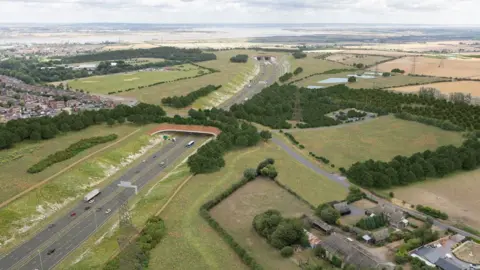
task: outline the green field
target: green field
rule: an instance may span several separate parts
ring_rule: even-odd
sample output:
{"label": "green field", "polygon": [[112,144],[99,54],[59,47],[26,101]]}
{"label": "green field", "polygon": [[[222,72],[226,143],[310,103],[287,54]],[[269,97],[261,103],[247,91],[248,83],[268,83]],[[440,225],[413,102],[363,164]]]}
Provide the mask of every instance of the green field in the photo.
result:
{"label": "green field", "polygon": [[321,73],[333,69],[348,69],[353,67],[339,63],[335,63],[330,61],[319,59],[313,58],[322,54],[308,53],[306,58],[296,59],[292,56],[289,56],[289,61],[291,65],[291,69],[292,73],[297,67],[303,67],[303,72],[298,75],[293,77],[291,80],[302,78],[316,73]]}
{"label": "green field", "polygon": [[[223,201],[211,210],[212,217],[225,229],[232,235],[234,239],[252,255],[258,263],[262,265],[265,269],[295,269],[296,265],[293,260],[281,257],[280,251],[270,246],[252,227],[252,222],[255,216],[264,212],[270,209],[275,209],[281,212],[283,217],[301,217],[303,214],[312,215],[313,211],[308,205],[302,202],[272,181],[268,179],[259,178],[247,184],[236,191]],[[278,176],[282,176],[282,170]]]}
{"label": "green field", "polygon": [[[114,91],[125,90],[131,88],[136,88],[139,86],[144,86],[163,81],[169,81],[181,78],[189,77],[198,75],[200,71],[209,72],[189,64],[188,64],[171,67],[171,70],[165,71],[147,71],[133,72],[100,76],[95,76],[68,81],[68,85],[74,89],[82,89],[93,93],[104,94]],[[137,89],[130,92],[138,91]]]}
{"label": "green field", "polygon": [[[442,80],[434,77],[415,77],[400,75],[395,75],[397,76],[385,77],[379,76],[373,79],[367,79],[357,78],[357,82],[345,84],[349,87],[354,88],[382,88],[399,86],[417,83],[420,84],[425,84]],[[341,83],[326,84],[317,82],[331,78],[348,78],[348,75],[356,74],[357,73],[361,73],[361,71],[357,72],[344,72],[336,74],[328,74],[316,75],[301,81],[295,83],[295,85],[304,87],[311,86],[322,86],[326,87]]]}
{"label": "green field", "polygon": [[[204,137],[197,139],[196,147],[193,147],[182,155],[174,164],[165,171],[162,172],[139,192],[139,195],[130,200],[132,222],[139,231],[149,217],[156,214],[159,210],[168,200],[182,183],[189,178],[190,174],[188,166],[184,162],[186,157],[189,155],[208,138]],[[98,231],[56,267],[55,269],[76,269],[80,270],[87,269],[102,269],[107,260],[119,251],[117,240],[118,236],[118,215],[116,212],[113,217]]]}
{"label": "green field", "polygon": [[[231,51],[225,51],[215,52],[217,59],[215,60],[197,63],[203,66],[220,70],[219,72],[200,77],[167,84],[162,84],[133,91],[120,93],[121,96],[133,97],[143,102],[157,104],[161,104],[161,99],[170,96],[179,95],[185,95],[200,88],[210,84],[223,86],[219,90],[209,96],[198,99],[193,105],[194,108],[200,108],[206,106],[212,106],[219,102],[218,100],[227,98],[237,91],[237,87],[241,85],[253,72],[255,65],[253,60],[249,59],[247,63],[230,63],[229,58],[237,54],[247,54],[252,57],[256,52],[254,51],[233,50]],[[169,108],[164,108],[174,113],[180,111]]]}
{"label": "green field", "polygon": [[344,198],[347,192],[335,183],[322,178],[309,169],[293,160],[282,150],[276,147],[272,142],[254,148],[228,153],[225,158],[226,162],[226,167],[220,171],[212,174],[194,176],[179,194],[161,215],[165,220],[168,230],[168,235],[152,252],[150,269],[247,269],[237,256],[198,214],[199,209],[203,203],[221,193],[233,183],[239,180],[245,168],[254,167],[261,161],[268,157],[275,158],[279,174],[279,181],[287,185],[313,204]]}
{"label": "green field", "polygon": [[435,149],[440,146],[449,144],[460,145],[463,140],[461,133],[442,130],[436,127],[430,126],[415,122],[398,119],[392,116],[384,116],[370,121],[330,127],[304,130],[294,130],[291,132],[298,141],[305,146],[304,154],[308,156],[308,152],[313,152],[318,156],[323,156],[327,158],[337,167],[343,167],[347,168],[354,163],[358,161],[362,161],[370,159],[387,161],[398,155],[408,155],[429,149]]}
{"label": "green field", "polygon": [[[138,153],[145,146],[149,144],[150,137],[144,133],[153,127],[151,125],[143,127],[135,134],[115,146],[95,155],[87,161],[82,162],[56,177],[44,185],[12,202],[0,210],[0,242],[11,240],[0,247],[0,252],[5,252],[19,242],[32,236],[35,232],[65,213],[87,192],[96,186],[101,188],[106,185],[120,174],[127,168],[129,163],[136,162],[128,157]],[[67,165],[103,147],[98,146],[81,153],[70,160],[57,164],[34,176],[29,180],[37,182],[44,179],[35,177],[50,176]],[[69,140],[62,137],[39,143],[44,144],[42,150],[44,155],[52,153],[58,149],[63,149],[71,143],[81,137],[74,133]],[[10,175],[14,174],[14,168],[18,169],[16,177],[27,174],[22,171],[29,167],[30,163],[41,158],[40,153],[33,152],[31,157],[14,161],[10,165]],[[105,131],[101,131],[101,127],[92,127],[84,131],[84,137],[91,137],[93,131],[95,135],[112,133],[112,129],[104,127]],[[124,128],[124,133],[133,131],[138,128],[126,126],[119,126],[116,131],[120,132]],[[126,164],[118,165],[126,161],[126,157],[130,159]],[[6,175],[2,181],[6,183],[8,179]],[[13,166],[15,161],[18,167]],[[9,194],[18,194],[12,192]]]}

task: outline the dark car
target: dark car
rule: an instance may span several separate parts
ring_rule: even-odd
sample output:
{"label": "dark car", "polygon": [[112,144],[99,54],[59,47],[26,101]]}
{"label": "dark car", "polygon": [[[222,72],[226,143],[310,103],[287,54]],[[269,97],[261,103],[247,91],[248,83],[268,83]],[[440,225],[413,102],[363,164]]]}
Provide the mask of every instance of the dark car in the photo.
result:
{"label": "dark car", "polygon": [[56,249],[50,249],[47,253],[47,255],[50,255],[54,253]]}
{"label": "dark car", "polygon": [[138,174],[140,171],[138,170],[134,172]]}
{"label": "dark car", "polygon": [[98,212],[102,210],[102,207],[97,207],[99,208],[96,208],[97,213]]}
{"label": "dark car", "polygon": [[76,216],[76,214],[77,213],[73,212],[69,215],[72,217]]}
{"label": "dark car", "polygon": [[157,156],[158,155],[154,155],[153,158],[156,158]]}
{"label": "dark car", "polygon": [[50,229],[56,226],[54,225],[56,224],[51,224],[47,227]]}
{"label": "dark car", "polygon": [[87,206],[84,208],[86,212],[88,210],[92,207],[89,206]]}

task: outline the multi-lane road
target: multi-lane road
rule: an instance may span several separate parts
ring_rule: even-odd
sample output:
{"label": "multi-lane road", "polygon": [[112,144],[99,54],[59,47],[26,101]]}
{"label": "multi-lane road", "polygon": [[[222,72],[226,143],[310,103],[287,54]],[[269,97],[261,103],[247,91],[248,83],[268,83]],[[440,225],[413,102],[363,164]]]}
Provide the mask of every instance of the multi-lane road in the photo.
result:
{"label": "multi-lane road", "polygon": [[[10,253],[0,259],[0,270],[13,269],[31,270],[38,269],[51,269],[86,240],[115,213],[123,202],[135,195],[134,190],[118,187],[119,181],[130,181],[140,189],[152,180],[186,151],[185,143],[194,139],[195,135],[183,135],[177,137],[176,142],[171,142],[132,168],[101,191],[91,204],[83,201],[79,203],[66,215],[57,220],[50,226],[39,232],[31,239],[25,242]],[[250,83],[219,107],[227,110],[234,104],[243,102],[259,92],[266,86],[274,83],[278,77],[285,72],[278,62],[268,63],[260,61],[260,72]],[[107,209],[111,209],[109,213],[105,213]]]}

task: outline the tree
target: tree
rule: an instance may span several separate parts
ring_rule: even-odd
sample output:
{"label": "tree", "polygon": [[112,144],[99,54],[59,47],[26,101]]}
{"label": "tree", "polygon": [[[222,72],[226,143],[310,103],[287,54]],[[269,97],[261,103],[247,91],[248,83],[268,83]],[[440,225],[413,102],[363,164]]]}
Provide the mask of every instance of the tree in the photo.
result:
{"label": "tree", "polygon": [[364,64],[362,63],[357,63],[355,66],[360,69],[364,68]]}
{"label": "tree", "polygon": [[260,174],[263,176],[268,177],[271,179],[275,179],[278,174],[274,165],[273,164],[269,164],[260,170]]}
{"label": "tree", "polygon": [[121,124],[125,123],[125,117],[121,116],[120,115],[117,119],[118,123]]}
{"label": "tree", "polygon": [[348,78],[348,82],[351,83],[356,82],[356,77],[355,76],[351,76]]}
{"label": "tree", "polygon": [[282,248],[280,254],[281,252],[281,256],[287,258],[285,257],[289,257],[293,255],[293,248],[290,246],[286,246]]}
{"label": "tree", "polygon": [[113,126],[115,124],[115,120],[113,118],[109,118],[107,119],[107,123],[109,126]]}
{"label": "tree", "polygon": [[265,141],[267,141],[272,138],[272,136],[271,132],[266,130],[262,130],[260,133],[260,137]]}
{"label": "tree", "polygon": [[382,75],[384,77],[390,77],[391,75],[391,73],[389,72],[383,72]]}
{"label": "tree", "polygon": [[33,131],[30,135],[30,140],[36,141],[41,140],[42,136],[41,138],[41,135],[39,131]]}
{"label": "tree", "polygon": [[336,224],[336,222],[340,217],[341,216],[339,212],[331,206],[328,204],[321,204],[323,205],[319,205],[315,211],[315,212],[321,219],[327,223],[332,224]]}
{"label": "tree", "polygon": [[243,174],[245,179],[252,180],[257,176],[257,174],[256,170],[252,168],[249,168],[244,170],[244,174]]}

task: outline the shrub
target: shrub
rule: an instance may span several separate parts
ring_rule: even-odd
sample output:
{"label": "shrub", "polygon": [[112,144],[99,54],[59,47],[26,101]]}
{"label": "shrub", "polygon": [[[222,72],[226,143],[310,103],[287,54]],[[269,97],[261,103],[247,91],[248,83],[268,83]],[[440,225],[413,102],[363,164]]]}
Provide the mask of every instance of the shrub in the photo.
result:
{"label": "shrub", "polygon": [[278,249],[282,249],[285,247],[295,244],[299,244],[304,245],[306,237],[301,220],[293,219],[287,219],[282,217],[279,211],[275,210],[269,210],[261,214],[255,216],[252,223],[253,227],[258,234],[266,239],[270,245]]}
{"label": "shrub", "polygon": [[293,248],[290,246],[286,246],[282,248],[280,253],[282,257],[289,257],[293,255]]}
{"label": "shrub", "polygon": [[300,51],[297,51],[292,54],[295,59],[299,59],[304,58],[307,56],[306,54]]}
{"label": "shrub", "polygon": [[356,77],[355,76],[351,76],[348,78],[348,82],[351,83],[356,82]]}
{"label": "shrub", "polygon": [[222,87],[220,86],[222,85],[216,86],[212,85],[208,85],[208,86],[201,88],[190,93],[184,96],[178,96],[168,97],[164,98],[161,100],[162,104],[176,108],[182,108],[186,107],[190,105],[196,100],[201,97],[206,96]]}
{"label": "shrub", "polygon": [[330,205],[328,204],[321,204],[316,208],[315,213],[318,216],[324,221],[329,224],[336,224],[336,222],[340,217],[341,216],[339,212]]}
{"label": "shrub", "polygon": [[71,145],[66,149],[55,153],[48,156],[32,166],[26,171],[29,173],[37,173],[42,171],[56,163],[62,162],[71,158],[85,150],[86,150],[100,144],[112,141],[119,137],[115,134],[111,134],[106,136],[100,137],[94,137],[87,139],[83,139]]}
{"label": "shrub", "polygon": [[417,205],[416,208],[418,211],[433,217],[445,220],[449,219],[448,218],[448,214],[439,210],[435,209],[432,208],[427,206]]}
{"label": "shrub", "polygon": [[230,58],[230,61],[234,63],[246,63],[248,60],[248,55],[242,54],[238,54],[240,55],[236,55]]}
{"label": "shrub", "polygon": [[303,68],[302,67],[298,67],[294,70],[293,74],[296,75],[301,74],[299,73],[303,72]]}
{"label": "shrub", "polygon": [[251,168],[249,168],[244,170],[244,174],[243,174],[245,179],[249,180],[253,180],[256,176],[257,178],[257,173],[255,169]]}

